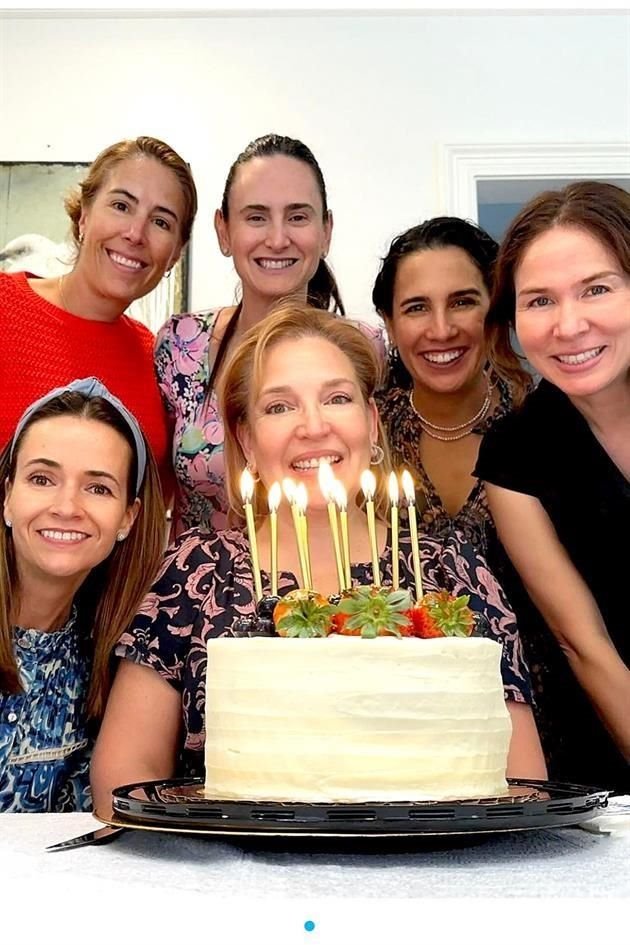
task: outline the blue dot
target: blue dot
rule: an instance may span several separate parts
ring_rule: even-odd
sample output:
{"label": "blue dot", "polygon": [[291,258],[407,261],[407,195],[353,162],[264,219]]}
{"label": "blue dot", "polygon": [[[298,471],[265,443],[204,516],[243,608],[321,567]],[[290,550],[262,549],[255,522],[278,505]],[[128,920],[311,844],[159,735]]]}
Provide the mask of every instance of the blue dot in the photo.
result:
{"label": "blue dot", "polygon": [[312,932],[315,928],[315,924],[312,920],[308,920],[304,923],[304,927],[307,932]]}

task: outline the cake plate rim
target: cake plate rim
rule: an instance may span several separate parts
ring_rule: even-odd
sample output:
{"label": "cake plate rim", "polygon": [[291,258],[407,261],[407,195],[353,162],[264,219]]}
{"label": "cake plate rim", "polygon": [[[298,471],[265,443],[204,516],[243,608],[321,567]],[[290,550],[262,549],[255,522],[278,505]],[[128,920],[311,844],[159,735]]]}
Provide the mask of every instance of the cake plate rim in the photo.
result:
{"label": "cake plate rim", "polygon": [[[104,818],[95,810],[95,818],[114,827],[174,833],[206,835],[221,839],[280,837],[287,838],[373,839],[426,837],[490,834],[577,825],[594,817],[604,809],[611,791],[595,787],[535,779],[507,779],[509,788],[517,793],[489,798],[411,802],[303,803],[209,799],[202,796],[203,779],[176,778],[132,783],[115,788],[112,793],[113,815]],[[165,799],[159,792],[192,790],[196,796],[194,802]],[[131,796],[133,791],[145,791],[144,799]]]}

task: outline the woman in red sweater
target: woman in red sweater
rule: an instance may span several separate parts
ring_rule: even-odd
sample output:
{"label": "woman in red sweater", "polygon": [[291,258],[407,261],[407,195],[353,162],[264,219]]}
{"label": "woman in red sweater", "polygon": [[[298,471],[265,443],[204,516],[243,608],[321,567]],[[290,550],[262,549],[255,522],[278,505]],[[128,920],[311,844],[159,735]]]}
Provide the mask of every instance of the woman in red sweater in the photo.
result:
{"label": "woman in red sweater", "polygon": [[169,429],[154,373],[153,360],[154,337],[150,330],[124,313],[131,303],[149,293],[175,264],[189,238],[197,207],[196,188],[188,165],[171,147],[155,138],[141,137],[112,145],[103,151],[90,167],[78,193],[65,199],[78,254],[72,271],[60,277],[40,280],[27,273],[0,274],[0,449],[9,439],[24,408],[51,388],[88,375],[96,376],[136,415],[157,459],[163,484],[170,482]]}

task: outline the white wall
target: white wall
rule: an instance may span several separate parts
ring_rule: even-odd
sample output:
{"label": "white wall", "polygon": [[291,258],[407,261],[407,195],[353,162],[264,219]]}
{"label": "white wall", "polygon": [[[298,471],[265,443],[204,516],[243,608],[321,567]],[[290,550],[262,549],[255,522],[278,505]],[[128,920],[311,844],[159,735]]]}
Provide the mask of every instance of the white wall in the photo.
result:
{"label": "white wall", "polygon": [[256,16],[169,18],[0,18],[0,160],[91,160],[101,148],[121,138],[147,133],[166,139],[191,163],[200,191],[200,213],[194,232],[192,258],[192,307],[231,302],[236,281],[233,271],[217,250],[211,223],[231,161],[252,138],[272,130],[303,139],[317,155],[326,178],[336,226],[330,258],[349,310],[357,314],[371,312],[371,285],[382,254],[393,234],[445,208],[439,189],[443,143],[603,141],[630,140],[630,14],[425,14],[402,15]]}

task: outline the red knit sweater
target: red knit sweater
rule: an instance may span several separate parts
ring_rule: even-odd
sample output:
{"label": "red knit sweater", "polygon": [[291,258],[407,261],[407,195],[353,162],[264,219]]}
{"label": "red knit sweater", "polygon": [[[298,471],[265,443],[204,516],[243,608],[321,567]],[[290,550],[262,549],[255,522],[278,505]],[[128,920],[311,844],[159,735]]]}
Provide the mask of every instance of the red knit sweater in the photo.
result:
{"label": "red knit sweater", "polygon": [[26,273],[8,274],[0,273],[0,449],[9,441],[19,418],[29,404],[53,388],[78,378],[96,376],[118,397],[137,418],[155,455],[163,483],[167,489],[170,483],[170,438],[168,422],[155,376],[153,355],[154,337],[147,327],[125,315],[110,323],[81,318],[59,308],[37,295],[28,284]]}

